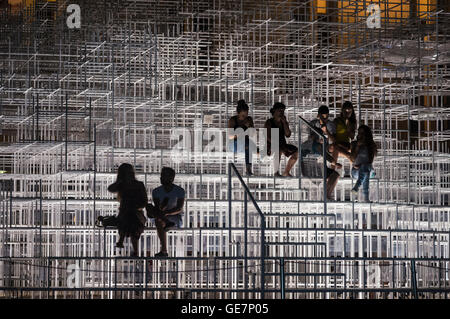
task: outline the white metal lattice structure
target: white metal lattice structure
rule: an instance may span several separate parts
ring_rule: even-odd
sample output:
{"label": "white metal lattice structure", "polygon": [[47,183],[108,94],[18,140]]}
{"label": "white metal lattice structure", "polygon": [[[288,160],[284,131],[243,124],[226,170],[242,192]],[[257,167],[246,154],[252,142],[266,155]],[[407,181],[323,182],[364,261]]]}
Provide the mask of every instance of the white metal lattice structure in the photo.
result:
{"label": "white metal lattice structure", "polygon": [[[53,2],[37,1],[33,7],[19,10],[2,9],[0,48],[0,119],[2,127],[2,145],[0,149],[1,225],[0,291],[6,296],[63,298],[72,296],[112,298],[131,297],[140,289],[144,290],[136,297],[155,298],[183,297],[204,298],[260,298],[263,279],[266,298],[352,298],[397,298],[415,293],[439,298],[448,297],[450,252],[450,211],[449,98],[450,14],[432,2],[413,11],[409,1],[395,0],[383,5],[382,29],[368,29],[366,8],[353,1],[111,1],[107,4],[94,1],[81,1],[83,28],[70,31],[65,25],[66,0]],[[228,165],[234,156],[228,153],[214,154],[192,151],[180,162],[171,136],[175,128],[204,131],[209,128],[225,128],[239,98],[247,99],[256,127],[262,127],[274,102],[283,101],[293,133],[289,140],[295,145],[306,138],[306,126],[300,134],[298,115],[312,120],[321,104],[327,104],[336,116],[344,100],[354,102],[359,123],[371,126],[380,151],[374,162],[377,175],[371,182],[371,203],[350,202],[351,177],[341,178],[333,194],[336,201],[328,202],[326,214],[323,208],[322,179],[299,176],[299,165],[294,165],[295,178],[274,178],[271,160],[256,158],[255,175],[244,179],[265,216],[264,274],[261,265],[261,219],[252,204],[245,208],[245,194],[239,180],[233,176],[231,210],[229,214]],[[129,246],[120,255],[114,248],[117,231],[94,228],[96,216],[116,214],[119,205],[105,189],[114,181],[117,168],[122,162],[131,162],[150,193],[158,185],[161,166],[172,166],[177,172],[176,182],[187,191],[183,228],[168,233],[171,260],[156,260],[151,256],[160,249],[155,227],[150,220],[140,242],[140,259],[129,260]],[[67,289],[67,267],[75,262],[81,269],[83,285],[79,290]],[[235,163],[242,171],[243,157]],[[350,163],[342,161],[348,172]]]}

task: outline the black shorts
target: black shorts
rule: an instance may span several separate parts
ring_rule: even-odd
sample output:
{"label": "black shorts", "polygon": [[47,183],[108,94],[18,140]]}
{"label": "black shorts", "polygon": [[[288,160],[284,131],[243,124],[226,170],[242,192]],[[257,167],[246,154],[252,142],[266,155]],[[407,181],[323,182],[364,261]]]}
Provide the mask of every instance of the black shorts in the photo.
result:
{"label": "black shorts", "polygon": [[286,155],[284,156],[289,157],[298,151],[298,148],[296,146],[289,144],[283,144],[285,145],[280,145],[280,153]]}
{"label": "black shorts", "polygon": [[327,179],[332,173],[336,172],[335,170],[328,167],[327,166],[326,175]]}

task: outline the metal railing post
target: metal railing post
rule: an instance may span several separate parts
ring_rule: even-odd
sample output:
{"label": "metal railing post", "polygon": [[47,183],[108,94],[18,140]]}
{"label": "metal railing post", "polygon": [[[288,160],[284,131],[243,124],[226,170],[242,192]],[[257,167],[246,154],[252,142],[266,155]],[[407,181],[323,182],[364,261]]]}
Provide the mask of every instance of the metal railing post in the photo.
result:
{"label": "metal railing post", "polygon": [[232,166],[231,162],[228,167],[228,212],[229,222],[228,220],[229,226],[229,244],[230,242],[229,249],[229,255],[231,256],[232,249],[231,247],[231,243],[232,237],[231,239],[232,234],[231,230],[232,226],[231,227],[232,219],[232,172]]}
{"label": "metal railing post", "polygon": [[[327,165],[326,160],[327,162],[327,156],[328,140],[326,136],[320,132],[315,129],[317,128],[312,127],[310,123],[301,116],[299,116],[300,122],[303,121],[311,130],[313,132],[321,138],[323,142],[322,146],[323,166],[323,196],[324,214],[328,213],[327,212]],[[300,135],[299,136],[299,144],[301,144]],[[301,152],[301,146],[298,151]],[[300,152],[300,156],[301,158],[301,154]]]}
{"label": "metal railing post", "polygon": [[[229,235],[231,240],[231,218],[232,214],[231,207],[231,189],[232,187],[231,182],[231,178],[232,174],[231,170],[234,170],[234,172],[238,178],[241,184],[244,188],[245,193],[249,197],[257,211],[261,219],[261,249],[260,253],[261,265],[261,299],[264,299],[265,281],[265,263],[264,265],[265,257],[265,217],[256,201],[242,177],[233,163],[229,163],[228,178],[228,190],[229,218],[230,222],[229,227]],[[245,260],[248,258],[245,256]],[[247,223],[245,220],[245,224]],[[230,247],[231,250],[231,244]]]}
{"label": "metal railing post", "polygon": [[285,267],[284,259],[282,256],[280,259],[280,283],[281,295],[281,299],[285,299],[285,272],[284,265]]}
{"label": "metal railing post", "polygon": [[299,185],[299,189],[301,189],[301,182],[302,174],[304,173],[302,169],[303,158],[302,155],[302,151],[301,126],[301,121],[299,118],[298,128],[299,126],[298,135],[298,146],[299,158],[298,165],[299,169],[298,171]]}
{"label": "metal railing post", "polygon": [[413,295],[415,299],[418,299],[417,288],[416,267],[415,269],[415,260],[411,259],[411,283]]}
{"label": "metal railing post", "polygon": [[248,220],[247,222],[248,214],[248,203],[247,194],[245,191],[244,196],[244,200],[245,204],[244,209],[244,286],[247,290],[248,279],[247,276],[248,268],[247,270],[248,264],[248,234],[247,236],[248,228]]}
{"label": "metal railing post", "polygon": [[326,160],[327,150],[328,144],[326,139],[324,137],[323,142],[323,196],[324,214],[328,213],[327,212],[327,167]]}

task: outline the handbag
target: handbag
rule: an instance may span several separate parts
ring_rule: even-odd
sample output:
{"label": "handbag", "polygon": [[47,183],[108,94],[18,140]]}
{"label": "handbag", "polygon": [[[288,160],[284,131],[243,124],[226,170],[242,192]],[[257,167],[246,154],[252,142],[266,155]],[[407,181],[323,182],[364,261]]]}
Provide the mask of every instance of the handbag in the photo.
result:
{"label": "handbag", "polygon": [[150,218],[156,218],[158,215],[158,210],[153,204],[149,203],[146,206],[147,217]]}
{"label": "handbag", "polygon": [[116,216],[99,216],[95,224],[96,226],[101,227],[117,227],[118,225],[118,221]]}

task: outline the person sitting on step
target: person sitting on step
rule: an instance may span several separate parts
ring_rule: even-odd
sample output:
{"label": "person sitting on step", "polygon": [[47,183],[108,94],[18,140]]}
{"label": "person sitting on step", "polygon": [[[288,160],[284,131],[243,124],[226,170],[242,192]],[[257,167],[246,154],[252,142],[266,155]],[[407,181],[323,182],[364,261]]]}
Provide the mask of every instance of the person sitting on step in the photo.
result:
{"label": "person sitting on step", "polygon": [[149,217],[154,217],[158,235],[161,243],[161,249],[159,253],[155,254],[156,257],[168,257],[167,244],[167,236],[166,231],[167,231],[174,227],[178,228],[182,226],[183,209],[185,198],[185,190],[181,187],[174,184],[175,172],[171,167],[163,167],[161,171],[160,181],[162,185],[153,190],[152,195],[154,205],[148,205],[147,210]]}
{"label": "person sitting on step", "polygon": [[[228,146],[229,150],[235,152],[245,153],[246,174],[249,176],[253,175],[252,170],[251,156],[252,156],[251,152],[252,148],[256,151],[256,147],[254,143],[247,134],[245,137],[245,145],[239,145],[238,135],[233,134],[229,136],[230,142],[229,140]],[[242,128],[244,132],[250,128],[254,128],[254,125],[252,117],[248,115],[249,108],[245,100],[240,99],[237,104],[237,115],[231,117],[228,122],[228,128],[231,128],[235,130],[239,128]]]}
{"label": "person sitting on step", "polygon": [[[119,212],[116,218],[109,218],[110,222],[109,221],[110,226],[117,226],[120,238],[115,247],[122,248],[125,237],[130,237],[132,242],[133,250],[132,256],[138,256],[138,242],[140,237],[144,230],[146,219],[143,213],[143,209],[146,205],[148,201],[147,193],[144,184],[136,179],[134,169],[132,165],[127,163],[122,163],[119,168],[116,181],[108,187],[108,191],[117,194],[117,198],[120,203]],[[103,226],[109,226],[103,223],[105,217],[99,216],[97,221],[103,224]]]}
{"label": "person sitting on step", "polygon": [[[298,149],[296,146],[287,143],[286,138],[289,138],[291,135],[291,131],[288,123],[284,113],[286,106],[280,102],[276,102],[270,110],[272,117],[266,121],[264,126],[266,130],[267,138],[267,153],[270,157],[271,153],[271,146],[272,142],[271,135],[271,128],[279,129],[279,157],[274,159],[276,163],[276,169],[275,176],[291,176],[290,172],[292,168],[295,164],[298,158]],[[288,162],[284,171],[282,175],[279,172],[280,160],[282,154],[289,158]]]}
{"label": "person sitting on step", "polygon": [[340,116],[335,118],[333,122],[334,122],[336,130],[335,139],[334,143],[329,147],[331,147],[330,151],[333,157],[335,162],[337,162],[339,156],[341,155],[345,157],[351,161],[350,151],[351,145],[351,141],[354,139],[357,125],[356,117],[354,109],[352,103],[348,101],[344,102],[342,107]]}
{"label": "person sitting on step", "polygon": [[[320,132],[327,138],[329,143],[333,143],[335,134],[335,123],[329,119],[329,108],[325,105],[319,106],[317,118],[313,120],[309,123],[311,127],[313,127],[316,132]],[[305,162],[304,158],[309,154],[313,154],[323,156],[323,141],[311,128],[308,137],[308,138],[301,146],[301,163],[302,175],[308,177],[313,177],[308,175],[308,172],[306,172],[304,164]],[[330,148],[327,149],[326,156],[326,161],[331,162],[331,168],[327,167],[326,170],[327,185],[326,189],[327,193],[326,195],[328,200],[332,200],[332,194],[340,176],[336,171],[335,168],[342,168],[341,164],[337,163],[333,157],[329,152]]]}

